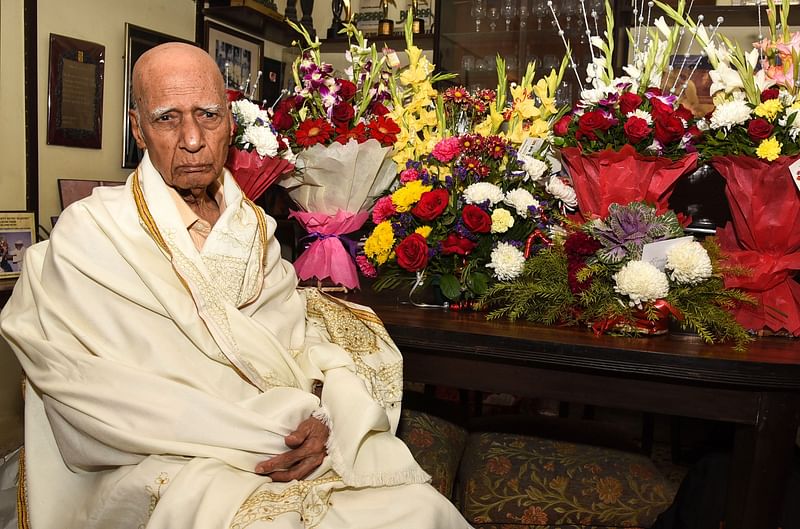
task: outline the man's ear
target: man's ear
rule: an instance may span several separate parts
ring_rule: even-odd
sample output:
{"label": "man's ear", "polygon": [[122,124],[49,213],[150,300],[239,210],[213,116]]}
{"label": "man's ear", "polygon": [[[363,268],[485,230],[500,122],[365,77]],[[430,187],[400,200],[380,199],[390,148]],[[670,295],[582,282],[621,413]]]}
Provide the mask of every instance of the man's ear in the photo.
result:
{"label": "man's ear", "polygon": [[229,101],[228,106],[228,114],[229,126],[230,130],[229,145],[233,144],[235,133],[235,121],[233,116],[233,112],[231,107],[231,103]]}
{"label": "man's ear", "polygon": [[140,149],[145,150],[146,148],[146,143],[143,136],[140,125],[139,120],[139,114],[135,109],[129,110],[129,115],[131,131],[133,135],[137,145]]}

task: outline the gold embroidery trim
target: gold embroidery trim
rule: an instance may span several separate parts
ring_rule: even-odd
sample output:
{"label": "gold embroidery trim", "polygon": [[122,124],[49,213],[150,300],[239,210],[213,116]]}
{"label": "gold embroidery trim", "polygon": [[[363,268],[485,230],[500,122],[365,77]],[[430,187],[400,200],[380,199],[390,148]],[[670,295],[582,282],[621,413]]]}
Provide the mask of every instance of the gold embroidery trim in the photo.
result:
{"label": "gold embroidery trim", "polygon": [[[148,509],[148,520],[152,515],[161,497],[162,488],[169,483],[170,479],[168,474],[162,471],[154,480],[155,487],[148,485],[145,487],[145,491],[149,494],[150,498]],[[146,529],[147,522],[146,522],[139,525],[139,529]]]}
{"label": "gold embroidery trim", "polygon": [[27,505],[27,483],[25,475],[25,455],[24,448],[21,448],[19,458],[18,477],[17,500],[16,509],[18,518],[17,525],[18,529],[30,529]]}

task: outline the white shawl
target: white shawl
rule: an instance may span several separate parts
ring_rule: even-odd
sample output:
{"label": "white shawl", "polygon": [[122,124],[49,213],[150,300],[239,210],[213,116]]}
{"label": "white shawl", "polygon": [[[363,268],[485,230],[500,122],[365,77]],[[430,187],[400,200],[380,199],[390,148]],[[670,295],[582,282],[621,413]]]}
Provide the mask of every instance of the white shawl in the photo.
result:
{"label": "white shawl", "polygon": [[[343,487],[384,486],[428,481],[395,432],[401,389],[401,357],[372,312],[313,293],[297,292],[293,267],[281,259],[273,220],[244,198],[227,170],[224,175],[225,209],[200,253],[195,248],[160,176],[146,157],[124,186],[98,188],[90,198],[75,203],[62,214],[50,240],[32,246],[26,254],[24,271],[1,317],[3,334],[14,349],[34,390],[28,391],[26,437],[29,502],[33,529],[102,527],[164,529],[228,527],[245,500],[257,490],[284,491],[288,486],[251,473],[258,462],[287,450],[283,438],[312,413],[324,416],[331,429],[326,461],[312,476],[303,496],[287,510],[301,510],[309,527],[324,517],[326,491]],[[309,391],[314,378],[325,381],[322,403]]]}

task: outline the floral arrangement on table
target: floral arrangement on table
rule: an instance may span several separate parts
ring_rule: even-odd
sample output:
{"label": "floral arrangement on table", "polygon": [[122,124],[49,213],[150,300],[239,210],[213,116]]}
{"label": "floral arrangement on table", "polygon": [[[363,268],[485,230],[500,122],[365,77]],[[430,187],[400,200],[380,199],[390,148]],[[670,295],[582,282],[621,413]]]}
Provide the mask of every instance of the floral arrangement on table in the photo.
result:
{"label": "floral arrangement on table", "polygon": [[739,290],[724,288],[723,273],[734,273],[721,263],[719,249],[710,237],[701,243],[685,237],[679,220],[672,210],[660,213],[653,206],[638,201],[625,205],[612,204],[606,217],[570,227],[565,237],[560,237],[554,244],[528,259],[520,276],[515,280],[494,285],[483,295],[480,306],[490,309],[489,318],[525,319],[547,325],[589,325],[597,334],[612,333],[627,335],[666,333],[671,316],[683,327],[694,331],[707,342],[733,341],[739,349],[752,339],[745,329],[736,322],[729,310],[751,299]]}
{"label": "floral arrangement on table", "polygon": [[[373,288],[377,290],[410,286],[412,292],[427,284],[437,287],[451,307],[468,305],[482,294],[494,282],[512,280],[521,273],[526,257],[548,244],[557,223],[563,201],[574,207],[574,196],[568,186],[558,180],[548,180],[553,172],[546,142],[533,143],[532,138],[520,146],[499,131],[501,124],[517,117],[516,105],[522,105],[521,99],[512,105],[505,105],[505,64],[498,57],[499,89],[470,92],[462,87],[449,88],[437,98],[437,123],[429,126],[427,139],[423,132],[414,148],[418,158],[409,158],[400,176],[400,185],[378,200],[372,214],[373,228],[357,258],[363,274],[375,278]],[[556,115],[542,106],[551,101],[559,82],[559,74],[552,71],[541,92],[544,97],[536,106],[532,89],[527,93],[532,104],[529,116]],[[529,88],[533,86],[534,69],[531,65],[522,84]]]}
{"label": "floral arrangement on table", "polygon": [[297,155],[298,173],[280,181],[300,210],[290,213],[307,231],[312,242],[294,264],[300,280],[328,280],[336,285],[352,288],[359,287],[358,275],[350,248],[356,243],[345,236],[360,229],[369,216],[369,211],[375,199],[396,178],[396,168],[391,159],[392,148],[400,132],[399,126],[389,115],[391,98],[390,85],[397,64],[393,52],[379,53],[375,45],[369,45],[354,25],[348,23],[344,30],[351,42],[346,55],[349,66],[343,74],[337,74],[331,65],[322,61],[319,40],[311,37],[303,27],[288,23],[304,37],[298,45],[301,53],[293,65],[295,92],[282,100],[275,106],[272,119],[277,130],[288,138]]}
{"label": "floral arrangement on table", "polygon": [[748,276],[729,278],[726,284],[742,289],[756,297],[756,306],[743,306],[736,311],[737,320],[749,329],[800,335],[800,284],[792,277],[800,266],[800,191],[797,162],[800,158],[798,139],[800,128],[798,89],[800,85],[800,33],[791,33],[789,29],[790,2],[786,0],[777,5],[774,0],[767,0],[768,36],[763,38],[761,5],[757,6],[759,39],[748,51],[716,32],[717,27],[711,28],[660,3],[661,8],[691,33],[704,48],[712,68],[710,74],[713,81],[710,90],[716,106],[704,125],[707,129],[704,142],[697,147],[724,179],[732,218],[731,223],[717,231],[717,238],[732,264],[752,270]]}
{"label": "floral arrangement on table", "polygon": [[[649,7],[646,19],[634,12],[638,25],[628,33],[634,60],[623,68],[624,75],[617,76],[612,66],[614,47],[614,18],[610,3],[605,1],[606,28],[603,36],[591,35],[592,60],[587,68],[586,85],[573,62],[572,66],[581,88],[580,99],[553,127],[555,145],[560,148],[562,159],[571,177],[577,196],[580,211],[585,218],[604,217],[610,204],[643,201],[656,204],[659,212],[667,210],[669,198],[678,179],[695,168],[697,159],[696,147],[702,136],[691,111],[678,102],[681,94],[676,92],[677,75],[668,75],[673,69],[675,58],[673,52],[679,40],[679,27],[669,27],[662,17],[652,21]],[[683,13],[685,1],[679,0],[677,12]],[[560,35],[565,36],[553,12]]]}
{"label": "floral arrangement on table", "polygon": [[267,111],[247,99],[238,99],[230,102],[235,126],[232,143],[229,149],[226,165],[231,172],[247,198],[254,201],[258,199],[270,185],[283,176],[294,170],[295,156],[286,137],[279,134],[272,124]]}

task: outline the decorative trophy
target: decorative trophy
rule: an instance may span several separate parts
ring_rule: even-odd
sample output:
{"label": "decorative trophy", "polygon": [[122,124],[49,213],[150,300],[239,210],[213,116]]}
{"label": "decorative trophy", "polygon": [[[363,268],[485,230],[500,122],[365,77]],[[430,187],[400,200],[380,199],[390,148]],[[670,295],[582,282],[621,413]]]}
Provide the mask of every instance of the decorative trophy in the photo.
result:
{"label": "decorative trophy", "polygon": [[423,34],[425,30],[424,27],[424,20],[418,16],[418,8],[419,0],[411,0],[411,8],[413,16],[412,27],[412,34]]}
{"label": "decorative trophy", "polygon": [[389,0],[381,0],[382,17],[379,21],[378,30],[378,35],[383,36],[392,36],[394,31],[394,24],[393,20],[389,19],[388,16]]}

